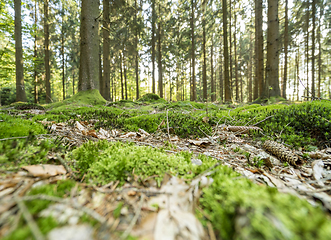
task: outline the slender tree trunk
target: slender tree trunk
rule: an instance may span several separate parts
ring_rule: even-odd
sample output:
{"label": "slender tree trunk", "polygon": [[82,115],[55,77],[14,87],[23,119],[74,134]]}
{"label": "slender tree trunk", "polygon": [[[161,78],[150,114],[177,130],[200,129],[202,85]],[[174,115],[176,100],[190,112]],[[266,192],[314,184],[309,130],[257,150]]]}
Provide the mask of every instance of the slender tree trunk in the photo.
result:
{"label": "slender tree trunk", "polygon": [[37,103],[38,103],[38,87],[37,89],[38,81],[37,64],[37,29],[37,0],[35,0],[35,4],[34,9],[35,7],[34,18],[34,102]]}
{"label": "slender tree trunk", "polygon": [[[139,61],[138,42],[138,26],[136,26],[135,35],[135,62],[136,86],[136,98],[138,101],[139,97]],[[135,0],[135,23],[138,24],[137,21],[138,10],[137,7],[137,0]]]}
{"label": "slender tree trunk", "polygon": [[163,83],[162,60],[162,54],[161,37],[161,33],[162,33],[161,29],[162,25],[161,23],[162,17],[161,8],[161,4],[159,1],[158,5],[159,9],[158,13],[158,88],[160,97],[163,98]]}
{"label": "slender tree trunk", "polygon": [[228,28],[227,19],[227,0],[222,0],[223,6],[223,35],[224,55],[224,75],[225,95],[225,102],[231,102],[231,90],[229,78],[229,58],[228,45],[227,26]]}
{"label": "slender tree trunk", "polygon": [[156,28],[155,24],[156,20],[155,1],[156,0],[152,0],[152,37],[151,41],[152,45],[152,91],[154,94],[156,89],[155,72],[155,33]]}
{"label": "slender tree trunk", "polygon": [[319,20],[318,33],[317,40],[319,45],[318,62],[318,96],[320,99],[321,95],[321,81],[322,65],[321,54],[322,50],[321,45],[321,19],[323,16],[323,6],[320,5],[320,13]]}
{"label": "slender tree trunk", "polygon": [[228,0],[229,4],[229,11],[228,15],[229,19],[228,25],[229,25],[228,29],[229,33],[229,84],[230,88],[231,100],[233,100],[233,86],[234,88],[233,81],[233,69],[232,52],[232,0]]}
{"label": "slender tree trunk", "polygon": [[221,102],[223,102],[224,96],[224,91],[223,74],[223,64],[222,59],[223,61],[222,52],[222,37],[221,35],[220,42],[220,46],[219,50],[220,48],[219,55],[219,90],[220,98]]}
{"label": "slender tree trunk", "polygon": [[121,83],[121,99],[124,100],[124,90],[123,75],[123,60],[122,53],[120,53],[120,67]]}
{"label": "slender tree trunk", "polygon": [[252,75],[253,69],[252,64],[253,66],[253,54],[252,45],[253,37],[252,39],[252,34],[250,31],[250,38],[249,47],[250,45],[249,52],[249,59],[248,68],[249,74],[248,72],[249,77],[248,84],[248,102],[252,102],[253,100],[253,90],[252,86],[253,84],[253,80]]}
{"label": "slender tree trunk", "polygon": [[278,48],[279,36],[279,29],[278,6],[278,0],[268,0],[268,19],[267,52],[267,71],[266,86],[269,91],[269,97],[276,96],[280,96],[279,77],[279,52]]}
{"label": "slender tree trunk", "polygon": [[262,11],[263,9],[263,1],[261,0],[255,0],[256,21],[256,39],[255,43],[256,49],[256,55],[255,57],[257,61],[256,64],[256,82],[254,90],[254,99],[256,99],[259,97],[267,97],[268,92],[263,92],[265,91],[264,72],[264,68],[263,39],[263,29],[262,31],[263,19]]}
{"label": "slender tree trunk", "polygon": [[296,76],[297,90],[296,94],[297,92],[297,101],[299,101],[299,80],[298,82],[299,74],[299,47],[297,48],[296,59]]}
{"label": "slender tree trunk", "polygon": [[214,55],[213,57],[214,53],[214,36],[212,36],[211,42],[212,40],[211,51],[211,63],[210,61],[211,67],[211,100],[213,103],[216,99],[216,91],[215,87],[214,72],[214,65],[213,61]]}
{"label": "slender tree trunk", "polygon": [[196,1],[192,0],[191,7],[191,36],[192,46],[191,51],[192,51],[191,55],[192,59],[192,66],[191,64],[192,70],[192,80],[191,78],[192,83],[191,87],[192,97],[191,101],[195,101],[197,100],[196,89],[195,70],[195,16],[194,12],[195,8],[195,2]]}
{"label": "slender tree trunk", "polygon": [[314,97],[315,95],[315,39],[316,23],[315,19],[316,13],[316,0],[313,0],[312,5],[312,27],[313,25],[312,32],[312,67],[311,72],[312,76],[311,85],[312,83],[311,92]]}
{"label": "slender tree trunk", "polygon": [[309,13],[310,5],[309,0],[307,0],[307,4],[306,21],[306,73],[307,81],[306,92],[306,96],[309,96],[309,29],[310,11]]}
{"label": "slender tree trunk", "polygon": [[126,67],[127,69],[126,62],[126,51],[124,51],[123,54],[123,64],[124,74],[124,78],[125,94],[125,99],[128,100],[127,84],[127,74]]}
{"label": "slender tree trunk", "polygon": [[80,69],[79,76],[78,91],[82,91],[94,89],[99,89],[99,81],[98,77],[99,63],[98,59],[99,55],[99,44],[98,25],[99,5],[99,1],[95,0],[82,0],[81,15],[81,25],[80,34],[81,38],[80,49]]}
{"label": "slender tree trunk", "polygon": [[52,101],[51,96],[50,76],[50,72],[49,53],[49,33],[48,14],[48,6],[49,0],[45,0],[44,3],[44,30],[45,44],[44,42],[45,48],[44,47],[45,51],[45,77],[46,95],[46,102],[49,103]]}
{"label": "slender tree trunk", "polygon": [[288,44],[289,40],[288,23],[288,0],[285,0],[285,22],[284,45],[284,53],[285,57],[284,66],[284,75],[282,89],[282,95],[286,100],[286,94],[287,82],[288,62]]}
{"label": "slender tree trunk", "polygon": [[[238,69],[237,52],[237,44],[236,40],[237,42],[236,35],[236,30],[235,31],[233,34],[234,38],[234,47],[235,63],[235,75],[236,91],[236,101],[239,101],[239,84],[238,73]],[[234,24],[235,28],[236,28],[236,14],[235,17]]]}
{"label": "slender tree trunk", "polygon": [[202,45],[203,51],[203,101],[208,101],[207,96],[207,84],[206,67],[207,69],[206,62],[206,18],[206,1],[208,0],[202,0],[203,15],[202,19],[203,31],[203,47]]}
{"label": "slender tree trunk", "polygon": [[64,47],[64,34],[65,36],[64,29],[64,5],[62,2],[62,10],[61,15],[62,19],[61,28],[61,46],[62,64],[62,84],[63,96],[63,100],[65,100],[66,96],[65,79],[65,64]]}
{"label": "slender tree trunk", "polygon": [[[75,75],[74,70],[72,70],[73,74],[72,79],[72,84],[73,92],[73,96],[75,93]],[[72,67],[72,69],[73,69],[73,68]]]}
{"label": "slender tree trunk", "polygon": [[15,0],[14,2],[15,16],[15,51],[16,73],[16,101],[26,102],[27,101],[26,96],[24,82],[24,78],[23,59],[22,38],[21,16],[21,0]]}
{"label": "slender tree trunk", "polygon": [[103,78],[100,84],[100,92],[103,97],[107,100],[111,100],[110,93],[110,38],[110,20],[109,16],[110,12],[109,1],[107,0],[103,0],[103,52]]}

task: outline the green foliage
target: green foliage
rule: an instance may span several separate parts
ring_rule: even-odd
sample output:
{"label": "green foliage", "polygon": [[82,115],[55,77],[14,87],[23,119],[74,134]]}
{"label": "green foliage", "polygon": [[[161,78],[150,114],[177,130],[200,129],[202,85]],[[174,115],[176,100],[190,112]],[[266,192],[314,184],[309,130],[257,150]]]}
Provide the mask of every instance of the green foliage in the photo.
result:
{"label": "green foliage", "polygon": [[7,114],[0,113],[0,138],[17,137],[27,136],[30,134],[46,134],[47,132],[42,125],[33,121],[23,119],[7,115]]}
{"label": "green foliage", "polygon": [[293,240],[298,239],[328,239],[331,233],[331,225],[329,217],[324,214],[321,209],[313,207],[306,201],[291,195],[279,193],[275,188],[263,187],[257,185],[245,178],[240,178],[240,174],[235,172],[227,166],[219,166],[216,171],[212,176],[214,180],[213,184],[208,188],[204,189],[203,197],[200,202],[204,210],[210,218],[218,237],[224,239],[289,239]]}
{"label": "green foliage", "polygon": [[192,165],[191,160],[191,154],[185,153],[180,153],[176,155],[169,155],[160,150],[144,146],[138,146],[130,144],[125,144],[117,142],[98,141],[100,142],[89,142],[74,150],[71,157],[77,162],[75,167],[79,173],[79,177],[81,178],[86,174],[85,181],[104,184],[113,181],[119,180],[123,184],[133,174],[139,177],[140,181],[152,176],[159,184],[165,173],[169,173],[173,175],[188,177],[199,173],[216,162],[214,161],[208,161],[202,157],[204,165],[198,166]]}
{"label": "green foliage", "polygon": [[46,163],[48,160],[46,157],[50,151],[54,152],[63,150],[63,148],[60,141],[46,140],[39,141],[35,139],[33,135],[29,135],[26,139],[14,140],[0,141],[0,166],[5,169],[12,167],[16,167],[25,165],[29,165]]}
{"label": "green foliage", "polygon": [[9,106],[16,108],[14,109],[20,110],[35,109],[44,110],[44,106],[43,108],[41,105],[33,103],[21,102],[16,102],[14,103],[13,103]]}
{"label": "green foliage", "polygon": [[13,87],[2,87],[0,91],[1,101],[1,105],[8,105],[15,102],[16,100],[16,89]]}

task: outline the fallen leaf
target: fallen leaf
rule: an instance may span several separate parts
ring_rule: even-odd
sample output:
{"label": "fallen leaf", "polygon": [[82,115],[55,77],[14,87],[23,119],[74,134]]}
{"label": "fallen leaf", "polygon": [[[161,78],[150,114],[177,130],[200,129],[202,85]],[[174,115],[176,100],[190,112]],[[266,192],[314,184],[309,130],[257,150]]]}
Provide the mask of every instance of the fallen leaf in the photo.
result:
{"label": "fallen leaf", "polygon": [[26,170],[30,174],[35,177],[47,177],[54,176],[67,173],[65,169],[62,165],[54,165],[44,164],[42,165],[33,165],[23,166],[22,169]]}

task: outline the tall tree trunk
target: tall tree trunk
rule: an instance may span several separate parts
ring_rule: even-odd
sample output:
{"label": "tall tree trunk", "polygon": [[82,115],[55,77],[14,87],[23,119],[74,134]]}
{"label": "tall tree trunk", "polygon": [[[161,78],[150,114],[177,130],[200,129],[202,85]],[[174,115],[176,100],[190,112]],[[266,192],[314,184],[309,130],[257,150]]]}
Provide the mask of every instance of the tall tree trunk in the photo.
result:
{"label": "tall tree trunk", "polygon": [[254,90],[254,97],[253,95],[254,100],[258,98],[259,97],[266,97],[268,92],[264,93],[265,89],[264,74],[264,64],[263,43],[263,32],[262,28],[263,22],[263,17],[262,13],[263,7],[263,1],[261,0],[255,0],[255,25],[256,23],[255,30],[255,38],[256,36],[255,44],[256,50],[255,54],[256,64],[256,71],[255,69],[256,74],[256,78]]}
{"label": "tall tree trunk", "polygon": [[313,0],[312,5],[312,27],[313,25],[312,32],[312,60],[311,79],[311,85],[312,83],[311,91],[313,98],[315,95],[315,39],[316,23],[315,19],[316,13],[316,0]]}
{"label": "tall tree trunk", "polygon": [[225,102],[231,102],[231,91],[229,77],[229,58],[228,45],[227,26],[228,28],[227,19],[227,0],[222,0],[223,14],[223,35],[224,55],[224,75],[225,95]]}
{"label": "tall tree trunk", "polygon": [[122,53],[120,53],[120,68],[121,84],[121,99],[124,100],[124,90],[123,75],[123,60]]}
{"label": "tall tree trunk", "polygon": [[299,101],[299,79],[298,81],[299,77],[299,47],[297,47],[296,60],[296,76],[297,90],[296,94],[297,92],[297,101]]}
{"label": "tall tree trunk", "polygon": [[81,91],[93,89],[99,89],[98,73],[99,65],[98,57],[99,51],[98,21],[98,17],[99,13],[98,9],[99,5],[99,0],[82,0],[81,15],[81,24],[80,35],[81,39],[80,50],[80,69],[79,76],[78,91]]}
{"label": "tall tree trunk", "polygon": [[[138,45],[138,26],[137,27],[136,25],[135,36],[135,69],[136,87],[136,98],[138,101],[139,97],[139,61],[138,56],[139,58]],[[138,12],[137,0],[135,0],[135,23],[138,25],[137,18]]]}
{"label": "tall tree trunk", "polygon": [[15,16],[15,51],[16,73],[16,101],[26,102],[27,101],[26,96],[24,82],[23,58],[22,39],[21,15],[21,0],[15,0],[14,2]]}
{"label": "tall tree trunk", "polygon": [[155,24],[156,20],[155,0],[152,0],[152,37],[151,41],[152,47],[152,91],[154,94],[156,89],[155,72],[155,38],[156,28]]}
{"label": "tall tree trunk", "polygon": [[285,59],[284,64],[284,75],[282,89],[282,97],[286,99],[287,78],[288,68],[288,44],[289,40],[288,23],[288,0],[285,0],[285,22],[284,45],[284,55]]}
{"label": "tall tree trunk", "polygon": [[253,66],[253,54],[252,45],[253,37],[252,39],[252,34],[250,31],[250,35],[249,48],[249,60],[248,67],[249,75],[248,73],[249,78],[248,83],[248,102],[252,102],[253,100],[253,93],[252,95],[253,87],[252,89],[253,82],[252,75],[253,69],[252,64]]}
{"label": "tall tree trunk", "polygon": [[44,45],[45,45],[44,49],[45,49],[45,76],[46,96],[46,102],[49,103],[52,101],[51,96],[50,76],[50,72],[49,53],[49,33],[48,14],[48,6],[49,0],[45,0],[44,5],[44,35],[45,40]]}
{"label": "tall tree trunk", "polygon": [[220,84],[219,90],[220,98],[221,102],[223,102],[224,96],[224,89],[223,74],[223,70],[222,53],[221,55],[222,51],[222,35],[220,39],[220,43],[219,60],[219,86]]}
{"label": "tall tree trunk", "polygon": [[107,0],[103,0],[103,78],[101,83],[100,84],[100,92],[103,97],[107,100],[111,100],[110,93],[110,38],[109,40],[110,34],[110,20],[109,16],[110,12],[109,1]]}
{"label": "tall tree trunk", "polygon": [[[237,45],[236,40],[237,42],[236,35],[236,30],[235,30],[233,34],[234,38],[234,47],[235,63],[235,76],[236,92],[236,101],[239,101],[239,84],[238,73],[238,69],[237,52]],[[234,23],[235,29],[236,29],[236,14],[235,17]]]}
{"label": "tall tree trunk", "polygon": [[64,29],[64,5],[62,1],[62,7],[61,16],[62,20],[61,25],[61,46],[62,64],[62,85],[63,95],[63,99],[64,101],[66,96],[65,79],[65,64],[64,47],[64,34],[65,36]]}
{"label": "tall tree trunk", "polygon": [[124,75],[124,79],[125,95],[125,100],[128,100],[127,83],[127,74],[126,67],[127,69],[126,62],[126,51],[124,51],[123,54],[123,61]]}
{"label": "tall tree trunk", "polygon": [[163,80],[162,63],[162,54],[161,37],[161,33],[162,33],[161,29],[162,25],[161,23],[162,17],[161,8],[161,4],[159,1],[158,5],[159,9],[158,14],[158,90],[160,97],[163,98]]}
{"label": "tall tree trunk", "polygon": [[195,2],[196,1],[192,0],[191,5],[191,37],[192,45],[191,49],[192,53],[191,52],[192,62],[191,66],[192,70],[192,77],[191,81],[192,81],[191,89],[192,95],[191,93],[192,98],[191,101],[195,101],[197,100],[196,89],[195,70],[195,16],[194,12],[195,8]]}
{"label": "tall tree trunk", "polygon": [[34,103],[38,103],[38,86],[37,88],[38,82],[37,64],[37,28],[37,0],[35,0],[35,4],[34,9],[35,10],[34,15]]}
{"label": "tall tree trunk", "polygon": [[206,1],[208,0],[202,0],[203,15],[202,19],[203,31],[203,46],[202,44],[203,52],[203,78],[202,76],[203,84],[203,101],[205,101],[205,103],[208,99],[207,98],[207,84],[206,67]]}
{"label": "tall tree trunk", "polygon": [[215,87],[214,72],[214,65],[213,61],[214,55],[213,57],[214,53],[214,37],[212,36],[211,42],[212,40],[211,51],[211,62],[210,60],[211,68],[211,100],[213,103],[216,99],[216,91]]}
{"label": "tall tree trunk", "polygon": [[320,99],[321,95],[321,81],[322,65],[321,54],[322,50],[321,45],[321,19],[323,16],[323,7],[324,6],[320,5],[320,11],[319,22],[318,31],[317,40],[319,45],[318,62],[318,96]]}
{"label": "tall tree trunk", "polygon": [[309,0],[307,0],[306,20],[306,76],[307,80],[306,91],[306,96],[309,96],[309,26],[310,14],[309,10],[310,8],[310,4]]}
{"label": "tall tree trunk", "polygon": [[279,79],[279,52],[278,48],[279,36],[279,29],[278,6],[278,0],[268,0],[268,24],[267,47],[267,71],[266,86],[269,92],[269,97],[276,96],[280,96]]}
{"label": "tall tree trunk", "polygon": [[233,100],[233,69],[232,52],[232,0],[228,0],[229,2],[229,11],[228,15],[229,19],[228,27],[229,35],[229,84],[230,88],[231,100]]}

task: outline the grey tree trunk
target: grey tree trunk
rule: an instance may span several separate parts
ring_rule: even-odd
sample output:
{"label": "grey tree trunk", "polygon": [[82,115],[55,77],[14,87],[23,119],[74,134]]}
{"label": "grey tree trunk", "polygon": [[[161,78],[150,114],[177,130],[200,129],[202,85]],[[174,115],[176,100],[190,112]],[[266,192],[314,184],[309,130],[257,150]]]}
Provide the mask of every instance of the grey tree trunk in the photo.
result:
{"label": "grey tree trunk", "polygon": [[37,66],[36,60],[37,58],[37,23],[37,0],[35,0],[35,4],[34,8],[35,12],[34,13],[34,22],[35,26],[34,33],[34,68],[34,102],[37,103],[38,103],[38,89],[37,84],[38,86]]}
{"label": "grey tree trunk", "polygon": [[161,5],[159,1],[158,6],[159,4],[158,19],[158,91],[161,98],[163,98],[163,80],[162,63],[162,54],[161,37],[161,32],[162,34],[161,27],[162,27],[161,20],[162,16],[161,11]]}
{"label": "grey tree trunk", "polygon": [[192,62],[191,66],[192,70],[191,89],[191,94],[192,98],[191,101],[195,101],[197,100],[196,89],[195,70],[195,16],[194,12],[195,6],[195,2],[196,1],[192,0],[191,5],[191,37],[192,45],[191,49],[192,53],[191,52]]}
{"label": "grey tree trunk", "polygon": [[[138,101],[139,97],[139,60],[138,43],[138,27],[136,27],[135,36],[135,69],[136,87],[136,98]],[[135,12],[136,10],[135,17],[135,23],[138,24],[137,21],[138,10],[137,7],[137,0],[135,0]]]}
{"label": "grey tree trunk", "polygon": [[311,92],[314,97],[315,95],[315,37],[316,23],[315,19],[316,11],[316,0],[313,0],[312,5],[312,41],[312,58],[311,79]]}
{"label": "grey tree trunk", "polygon": [[155,35],[156,23],[155,25],[156,20],[155,5],[155,0],[152,0],[152,37],[151,41],[152,47],[152,92],[155,93],[156,89],[155,72]]}
{"label": "grey tree trunk", "polygon": [[268,91],[268,97],[276,96],[280,96],[279,77],[279,51],[278,47],[279,37],[279,30],[278,7],[278,0],[268,0],[268,22],[267,45],[267,51],[266,82],[266,91]]}
{"label": "grey tree trunk", "polygon": [[262,14],[263,6],[263,1],[261,0],[255,0],[255,38],[256,36],[255,44],[256,50],[255,54],[256,64],[256,71],[255,69],[256,75],[255,79],[256,78],[255,82],[253,99],[255,100],[259,97],[265,97],[267,96],[263,94],[264,88],[264,64],[263,43],[263,32],[262,28],[263,20]]}
{"label": "grey tree trunk", "polygon": [[288,44],[289,40],[288,23],[288,0],[285,0],[285,22],[284,45],[284,58],[285,56],[284,65],[284,75],[282,89],[282,97],[286,99],[287,78],[288,66]]}
{"label": "grey tree trunk", "polygon": [[15,46],[16,78],[16,101],[26,102],[27,101],[26,97],[24,81],[23,66],[23,56],[22,41],[22,37],[21,16],[21,0],[15,0],[14,2],[15,16]]}
{"label": "grey tree trunk", "polygon": [[210,62],[211,66],[211,100],[213,103],[216,99],[216,91],[215,87],[214,72],[214,65],[213,63],[214,59],[213,61],[214,55],[213,57],[214,53],[214,40],[213,35],[211,41],[212,41],[211,50],[211,58]]}
{"label": "grey tree trunk", "polygon": [[202,0],[203,15],[202,19],[203,31],[203,41],[202,45],[203,51],[203,74],[202,78],[203,82],[203,101],[207,102],[207,82],[206,67],[207,69],[206,62],[206,1],[208,0]]}
{"label": "grey tree trunk", "polygon": [[95,89],[99,89],[98,73],[99,65],[98,57],[99,51],[98,21],[98,17],[99,11],[98,9],[99,5],[99,1],[95,0],[82,0],[81,15],[81,23],[80,36],[81,40],[80,47],[80,66],[78,87],[78,91],[81,91]]}

